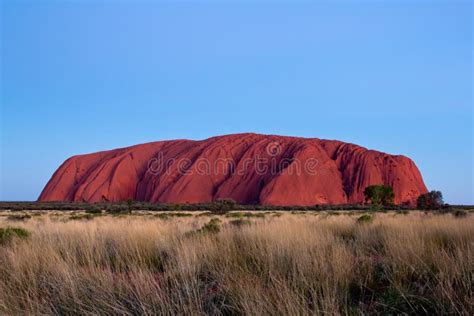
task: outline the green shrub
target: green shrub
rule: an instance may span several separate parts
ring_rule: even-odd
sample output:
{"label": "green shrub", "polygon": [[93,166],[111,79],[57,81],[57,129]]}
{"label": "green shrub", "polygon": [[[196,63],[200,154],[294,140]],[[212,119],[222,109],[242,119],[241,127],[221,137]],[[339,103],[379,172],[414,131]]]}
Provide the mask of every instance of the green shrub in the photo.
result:
{"label": "green shrub", "polygon": [[167,212],[165,213],[161,213],[154,215],[157,217],[164,220],[168,219],[171,217],[192,217],[193,215],[193,214],[181,212]]}
{"label": "green shrub", "polygon": [[373,215],[369,214],[365,214],[361,215],[357,220],[357,223],[363,224],[364,223],[369,223],[373,221]]}
{"label": "green shrub", "polygon": [[13,214],[8,216],[7,219],[11,221],[25,221],[31,219],[31,215],[27,214]]}
{"label": "green shrub", "polygon": [[204,212],[197,215],[197,217],[199,217],[212,216],[212,213],[210,212]]}
{"label": "green shrub", "polygon": [[85,212],[88,214],[102,214],[102,208],[98,207],[92,207],[88,209]]}
{"label": "green shrub", "polygon": [[183,209],[183,206],[179,204],[175,204],[171,206],[171,209],[175,211],[179,211]]}
{"label": "green shrub", "polygon": [[75,214],[71,216],[68,218],[71,220],[90,220],[94,219],[95,216],[92,214]]}
{"label": "green shrub", "polygon": [[438,215],[454,214],[457,210],[455,208],[451,207],[441,207],[443,208],[432,210],[425,210],[425,213],[429,213],[431,211],[433,214]]}
{"label": "green shrub", "polygon": [[228,213],[224,216],[231,218],[240,218],[244,217],[244,213],[242,212],[232,212]]}
{"label": "green shrub", "polygon": [[241,227],[246,225],[250,225],[251,223],[251,221],[247,219],[238,219],[230,221],[230,224],[237,227]]}
{"label": "green shrub", "polygon": [[468,213],[464,210],[455,210],[453,213],[454,216],[458,218],[462,218],[467,217]]}
{"label": "green shrub", "polygon": [[252,218],[264,218],[266,214],[262,212],[255,212],[257,213],[249,212],[230,212],[232,213],[228,213],[224,216],[232,218],[245,218],[243,217]]}
{"label": "green shrub", "polygon": [[192,217],[193,215],[194,214],[179,212],[171,212],[170,211],[169,216],[176,217]]}
{"label": "green shrub", "polygon": [[342,229],[338,232],[337,233],[344,242],[351,243],[355,242],[355,241],[357,238],[357,234],[356,230],[351,228],[346,228],[348,229]]}
{"label": "green shrub", "polygon": [[27,230],[23,228],[12,227],[8,227],[6,228],[0,228],[0,245],[4,245],[9,243],[16,238],[21,239],[27,239],[30,235],[30,234]]}
{"label": "green shrub", "polygon": [[389,206],[393,205],[394,197],[394,192],[392,186],[385,185],[379,184],[381,185],[371,185],[365,188],[364,193],[366,203],[370,201],[370,202],[373,209],[377,209],[381,206]]}
{"label": "green shrub", "polygon": [[109,207],[108,205],[106,209],[107,213],[108,213],[116,215],[122,214],[126,214],[130,213],[128,207],[123,205],[110,205]]}
{"label": "green shrub", "polygon": [[398,214],[405,215],[409,214],[409,211],[407,210],[397,210],[396,213]]}
{"label": "green shrub", "polygon": [[215,214],[222,215],[227,213],[235,209],[236,207],[236,203],[234,200],[230,199],[221,199],[214,202],[210,205],[210,211]]}
{"label": "green shrub", "polygon": [[161,214],[157,214],[154,216],[162,220],[168,220],[170,218],[168,214],[166,213],[159,213]]}
{"label": "green shrub", "polygon": [[202,228],[198,230],[198,232],[206,234],[216,234],[220,232],[220,220],[216,218],[212,218],[208,223],[204,224]]}
{"label": "green shrub", "polygon": [[263,218],[267,215],[266,214],[261,212],[256,212],[258,213],[245,213],[245,215],[243,216],[248,217],[259,218]]}

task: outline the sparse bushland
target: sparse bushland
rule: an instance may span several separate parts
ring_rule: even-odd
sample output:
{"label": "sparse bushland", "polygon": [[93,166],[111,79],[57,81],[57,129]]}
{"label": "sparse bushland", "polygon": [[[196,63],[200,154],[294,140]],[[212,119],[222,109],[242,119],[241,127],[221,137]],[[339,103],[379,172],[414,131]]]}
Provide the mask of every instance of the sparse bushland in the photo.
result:
{"label": "sparse bushland", "polygon": [[[280,217],[270,216],[260,219],[221,216],[205,217],[197,215],[163,221],[153,216],[101,216],[89,221],[52,221],[50,216],[35,217],[14,224],[32,233],[26,241],[3,243],[0,247],[0,314],[121,314],[126,315],[149,314],[287,314],[291,315],[318,314],[450,314],[473,315],[474,215],[466,213],[463,218],[451,215],[415,212],[400,216],[393,212],[380,213],[362,225],[358,223],[361,213],[333,215],[309,213],[305,214],[278,213]],[[1,217],[0,226],[4,232],[11,222]],[[251,225],[232,224],[236,221],[251,221]]]}
{"label": "sparse bushland", "polygon": [[[350,204],[336,205],[290,206],[247,205],[241,205],[237,204],[231,200],[224,200],[228,202],[217,201],[208,203],[186,204],[176,204],[154,203],[128,200],[123,202],[105,202],[97,203],[75,202],[0,202],[0,210],[23,211],[77,211],[98,212],[104,210],[109,213],[120,214],[130,213],[132,211],[185,211],[219,211],[224,206],[224,213],[232,210],[239,211],[331,211],[356,210],[365,211],[371,209],[370,205]],[[409,206],[403,205],[387,205],[379,208],[387,210],[402,210],[409,209]],[[451,206],[455,208],[468,209],[473,209],[474,206]]]}
{"label": "sparse bushland", "polygon": [[[217,201],[208,203],[186,204],[177,204],[155,203],[128,200],[123,202],[105,202],[97,203],[75,202],[0,202],[0,211],[5,210],[10,210],[14,212],[23,211],[32,211],[36,213],[39,211],[85,211],[89,213],[100,212],[104,210],[108,213],[121,215],[136,211],[172,212],[170,211],[196,211],[200,212],[207,211],[213,211],[222,207],[222,201]],[[243,205],[237,204],[231,200],[225,200],[231,203],[224,203],[226,209],[223,213],[234,210],[235,211],[349,211],[366,211],[375,209],[372,205],[351,204],[335,205],[326,204],[322,205],[302,206],[280,206],[258,205]],[[376,208],[379,210],[395,210],[402,211],[411,210],[410,206],[406,205],[396,205],[390,204],[385,206],[381,205]],[[453,210],[461,209],[474,211],[474,205],[450,205],[449,208]],[[446,208],[447,204],[442,206]]]}

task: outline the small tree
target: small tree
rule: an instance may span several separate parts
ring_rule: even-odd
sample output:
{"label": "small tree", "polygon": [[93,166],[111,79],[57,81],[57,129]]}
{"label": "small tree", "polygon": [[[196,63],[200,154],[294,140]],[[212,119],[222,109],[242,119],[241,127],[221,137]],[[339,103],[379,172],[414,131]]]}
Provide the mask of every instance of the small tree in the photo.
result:
{"label": "small tree", "polygon": [[130,213],[132,213],[133,207],[133,203],[134,203],[133,199],[129,198],[127,201],[128,211]]}
{"label": "small tree", "polygon": [[444,204],[442,194],[440,191],[433,190],[430,192],[426,193],[419,196],[417,200],[417,208],[420,209],[425,210],[429,210],[440,209]]}
{"label": "small tree", "polygon": [[371,203],[375,207],[384,206],[388,206],[393,205],[394,201],[394,192],[392,186],[380,185],[372,185],[367,187],[364,191],[365,201]]}

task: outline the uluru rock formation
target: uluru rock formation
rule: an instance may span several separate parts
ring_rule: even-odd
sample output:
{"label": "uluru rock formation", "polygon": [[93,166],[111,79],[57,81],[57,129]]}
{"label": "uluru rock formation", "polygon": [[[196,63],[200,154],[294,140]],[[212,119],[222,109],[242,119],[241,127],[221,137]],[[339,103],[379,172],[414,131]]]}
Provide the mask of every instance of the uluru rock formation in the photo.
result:
{"label": "uluru rock formation", "polygon": [[364,201],[363,190],[371,184],[385,184],[393,187],[397,204],[405,203],[413,204],[418,196],[427,191],[420,172],[412,160],[402,155],[391,155],[343,142],[330,140],[253,134],[248,133],[221,136],[199,141],[187,140],[160,141],[89,154],[74,156],[66,160],[54,174],[39,197],[39,201],[82,201],[91,202],[136,200],[141,201],[171,203],[190,203],[207,202],[223,198],[230,198],[242,204],[283,205],[303,205],[360,203]]}

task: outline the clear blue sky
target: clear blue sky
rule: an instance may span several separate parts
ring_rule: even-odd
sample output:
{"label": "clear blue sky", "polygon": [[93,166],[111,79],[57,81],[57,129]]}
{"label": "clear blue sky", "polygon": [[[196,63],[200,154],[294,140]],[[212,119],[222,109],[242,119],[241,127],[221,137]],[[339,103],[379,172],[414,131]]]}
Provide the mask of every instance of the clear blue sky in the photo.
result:
{"label": "clear blue sky", "polygon": [[412,158],[420,168],[429,189],[441,189],[447,202],[473,204],[473,40],[473,6],[471,1],[418,1],[270,2],[190,1],[186,2],[92,1],[4,1],[2,5],[1,74],[1,177],[0,200],[35,200],[57,167],[69,156],[157,140],[181,138],[200,139],[222,134],[249,132],[338,139],[394,154],[403,154]]}

